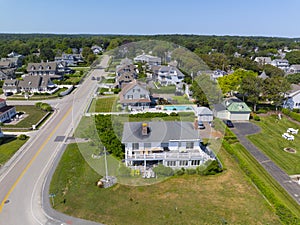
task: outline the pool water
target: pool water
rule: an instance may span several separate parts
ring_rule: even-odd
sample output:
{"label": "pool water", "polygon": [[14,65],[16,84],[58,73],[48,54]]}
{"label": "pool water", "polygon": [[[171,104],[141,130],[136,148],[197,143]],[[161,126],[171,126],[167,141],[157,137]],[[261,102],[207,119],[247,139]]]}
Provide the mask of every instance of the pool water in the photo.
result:
{"label": "pool water", "polygon": [[194,109],[190,106],[183,106],[177,105],[174,105],[170,106],[164,106],[164,108],[165,110],[174,111],[172,110],[177,111],[183,111],[188,110],[192,110]]}

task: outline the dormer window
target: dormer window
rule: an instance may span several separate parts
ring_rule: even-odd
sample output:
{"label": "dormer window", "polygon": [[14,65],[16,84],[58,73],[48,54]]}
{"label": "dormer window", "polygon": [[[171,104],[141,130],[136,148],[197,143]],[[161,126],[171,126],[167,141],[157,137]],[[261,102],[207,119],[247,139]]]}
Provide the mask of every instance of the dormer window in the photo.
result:
{"label": "dormer window", "polygon": [[31,66],[31,70],[35,70],[35,67],[33,66]]}
{"label": "dormer window", "polygon": [[40,64],[39,69],[40,70],[44,69],[43,68]]}
{"label": "dormer window", "polygon": [[52,69],[51,68],[48,64],[47,69],[48,70]]}

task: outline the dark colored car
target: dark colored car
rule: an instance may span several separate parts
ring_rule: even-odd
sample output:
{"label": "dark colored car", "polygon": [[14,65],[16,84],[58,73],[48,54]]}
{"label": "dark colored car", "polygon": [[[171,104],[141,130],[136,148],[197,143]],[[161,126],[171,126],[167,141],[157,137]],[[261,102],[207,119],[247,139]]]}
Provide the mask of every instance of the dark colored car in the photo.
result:
{"label": "dark colored car", "polygon": [[10,96],[14,94],[11,92],[5,92],[5,96]]}
{"label": "dark colored car", "polygon": [[198,129],[205,129],[205,127],[202,121],[199,121],[198,124]]}
{"label": "dark colored car", "polygon": [[224,123],[225,123],[227,127],[231,128],[235,127],[234,126],[231,120],[225,120]]}

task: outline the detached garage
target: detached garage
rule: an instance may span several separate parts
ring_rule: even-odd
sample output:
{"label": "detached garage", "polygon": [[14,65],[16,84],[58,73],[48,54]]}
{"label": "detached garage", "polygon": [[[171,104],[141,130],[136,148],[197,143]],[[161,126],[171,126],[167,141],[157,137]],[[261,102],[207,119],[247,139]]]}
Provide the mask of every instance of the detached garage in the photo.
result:
{"label": "detached garage", "polygon": [[249,120],[250,118],[251,109],[242,101],[236,98],[231,98],[226,100],[221,104],[215,105],[214,112],[214,116],[221,119],[226,119],[236,121],[242,121]]}
{"label": "detached garage", "polygon": [[198,121],[209,122],[213,121],[213,114],[211,110],[209,108],[205,107],[197,107],[196,110],[196,116],[198,117]]}

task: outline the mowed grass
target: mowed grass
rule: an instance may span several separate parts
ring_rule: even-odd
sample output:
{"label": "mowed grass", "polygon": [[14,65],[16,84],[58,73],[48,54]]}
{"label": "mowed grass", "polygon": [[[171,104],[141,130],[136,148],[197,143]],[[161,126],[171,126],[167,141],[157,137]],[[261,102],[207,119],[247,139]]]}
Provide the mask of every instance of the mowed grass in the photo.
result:
{"label": "mowed grass", "polygon": [[297,203],[278,183],[256,160],[240,143],[237,143],[230,146],[234,149],[235,149],[235,153],[247,163],[248,167],[248,169],[252,171],[259,179],[259,180],[263,182],[270,192],[281,202],[288,208],[299,218],[300,218],[300,207]]}
{"label": "mowed grass", "polygon": [[24,106],[19,105],[21,106],[16,106],[16,111],[19,112],[24,112],[29,115],[16,124],[14,125],[7,125],[3,126],[3,129],[5,129],[5,127],[14,128],[31,128],[32,126],[33,125],[40,121],[40,120],[48,113],[34,106],[28,105],[22,105]]}
{"label": "mowed grass", "polygon": [[118,98],[115,94],[114,96],[104,97],[99,98],[97,99],[93,99],[93,101],[90,107],[89,112],[113,112],[117,110],[115,109],[117,104],[116,105],[117,99]]}
{"label": "mowed grass", "polygon": [[226,171],[220,174],[213,176],[202,176],[194,175],[174,177],[157,184],[148,186],[127,186],[118,184],[111,188],[107,189],[100,189],[94,184],[100,177],[84,160],[76,144],[71,144],[67,148],[53,176],[50,188],[50,192],[56,194],[55,201],[55,209],[67,214],[107,224],[220,224],[280,224],[279,220],[265,200],[248,180],[235,162],[224,149],[219,152],[223,162],[226,164]]}
{"label": "mowed grass", "polygon": [[3,138],[0,139],[3,139],[3,144],[0,145],[0,165],[4,165],[5,162],[9,160],[28,139],[26,140],[20,140],[15,137],[7,137]]}
{"label": "mowed grass", "polygon": [[[286,132],[288,128],[300,129],[299,125],[291,121],[285,117],[278,121],[276,116],[271,116],[267,117],[261,117],[261,121],[255,123],[261,127],[261,133],[249,136],[248,137],[252,143],[253,143],[261,150],[289,175],[296,174],[300,174],[300,132],[294,135],[295,139],[294,141],[290,141],[286,140],[281,135]],[[289,147],[294,149],[298,152],[296,154],[285,152],[283,148]]]}

